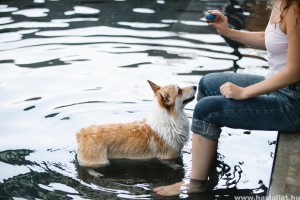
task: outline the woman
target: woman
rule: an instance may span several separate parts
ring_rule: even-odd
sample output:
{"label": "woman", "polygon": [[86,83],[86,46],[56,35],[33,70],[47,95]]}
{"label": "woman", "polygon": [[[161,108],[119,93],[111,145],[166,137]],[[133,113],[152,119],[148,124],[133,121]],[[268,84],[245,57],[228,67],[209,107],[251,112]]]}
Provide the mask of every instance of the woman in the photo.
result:
{"label": "woman", "polygon": [[252,130],[263,130],[296,131],[300,130],[300,0],[279,0],[270,2],[272,5],[272,12],[265,32],[247,32],[228,29],[228,24],[227,17],[217,10],[207,11],[218,16],[216,22],[209,22],[210,26],[214,27],[220,34],[231,39],[259,49],[266,49],[268,57],[269,67],[271,72],[269,76],[265,77],[253,75],[226,73],[215,73],[204,76],[200,81],[198,95],[198,102],[195,107],[191,128],[193,132],[192,145],[192,166],[189,183],[180,182],[171,185],[154,188],[153,191],[160,195],[167,196],[172,196],[179,195],[184,188],[188,193],[196,193],[205,191],[207,187],[208,174],[214,158],[216,154],[218,139],[221,131],[220,127],[224,126]]}

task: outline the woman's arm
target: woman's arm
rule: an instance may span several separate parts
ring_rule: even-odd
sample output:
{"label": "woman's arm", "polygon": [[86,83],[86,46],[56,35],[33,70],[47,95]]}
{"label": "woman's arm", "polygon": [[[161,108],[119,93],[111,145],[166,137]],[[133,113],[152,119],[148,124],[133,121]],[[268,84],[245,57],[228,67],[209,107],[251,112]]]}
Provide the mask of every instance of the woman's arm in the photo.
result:
{"label": "woman's arm", "polygon": [[[240,87],[230,82],[228,82],[224,84],[220,87],[220,91],[223,96],[227,98],[231,98],[237,100],[242,100],[268,93],[279,89],[289,85],[296,82],[296,81],[300,80],[300,75],[296,76],[295,75],[294,71],[289,69],[286,67],[284,70],[268,78],[263,81],[253,85],[246,87],[247,88]],[[300,73],[300,70],[296,70],[296,72]]]}
{"label": "woman's arm", "polygon": [[288,43],[287,64],[285,68],[280,72],[270,77],[263,81],[245,88],[242,88],[228,82],[221,86],[220,90],[222,94],[228,98],[232,98],[238,100],[245,99],[268,93],[279,89],[285,87],[298,81],[300,81],[300,55],[299,57],[300,49],[300,19],[299,8],[295,2],[288,10],[284,18],[284,23],[286,27],[288,39]]}
{"label": "woman's arm", "polygon": [[228,18],[221,13],[220,11],[216,10],[209,10],[208,13],[211,13],[217,15],[217,20],[212,22],[208,22],[210,26],[214,27],[219,33],[220,34],[232,40],[245,44],[245,45],[265,50],[266,49],[265,45],[264,32],[253,32],[234,30],[229,28],[228,25]]}
{"label": "woman's arm", "polygon": [[245,44],[245,45],[259,49],[266,50],[265,41],[264,32],[256,32],[242,31],[230,29],[228,31],[224,36],[232,40]]}

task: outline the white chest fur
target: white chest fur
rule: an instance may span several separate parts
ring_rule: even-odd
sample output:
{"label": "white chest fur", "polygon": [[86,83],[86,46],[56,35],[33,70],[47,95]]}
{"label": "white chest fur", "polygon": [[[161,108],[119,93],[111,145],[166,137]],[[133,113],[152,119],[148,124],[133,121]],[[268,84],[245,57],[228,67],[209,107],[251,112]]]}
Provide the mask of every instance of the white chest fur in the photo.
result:
{"label": "white chest fur", "polygon": [[180,110],[176,112],[171,113],[165,109],[160,106],[156,103],[154,107],[153,112],[146,120],[147,123],[151,128],[154,131],[168,144],[177,152],[179,153],[188,140],[189,138],[189,121],[186,115],[183,110]]}

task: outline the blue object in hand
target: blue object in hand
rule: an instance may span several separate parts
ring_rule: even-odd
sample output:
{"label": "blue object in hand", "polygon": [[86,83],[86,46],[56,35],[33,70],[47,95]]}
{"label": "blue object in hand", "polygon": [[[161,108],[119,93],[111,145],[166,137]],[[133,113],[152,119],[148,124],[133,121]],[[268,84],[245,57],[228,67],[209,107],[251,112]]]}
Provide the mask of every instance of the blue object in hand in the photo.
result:
{"label": "blue object in hand", "polygon": [[211,21],[215,21],[217,19],[217,15],[215,15],[210,13],[205,16],[206,20]]}

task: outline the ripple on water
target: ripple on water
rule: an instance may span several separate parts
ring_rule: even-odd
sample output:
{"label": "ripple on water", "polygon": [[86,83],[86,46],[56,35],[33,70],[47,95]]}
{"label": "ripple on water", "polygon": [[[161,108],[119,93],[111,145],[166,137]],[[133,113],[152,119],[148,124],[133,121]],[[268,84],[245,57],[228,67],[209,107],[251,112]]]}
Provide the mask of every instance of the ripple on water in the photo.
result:
{"label": "ripple on water", "polygon": [[[100,178],[95,178],[84,168],[77,165],[75,135],[81,128],[94,124],[135,121],[148,116],[151,111],[154,95],[146,80],[163,85],[172,83],[181,86],[197,85],[200,78],[206,73],[227,71],[250,72],[261,74],[266,72],[265,52],[246,48],[240,49],[243,58],[233,54],[233,49],[225,45],[224,39],[211,30],[203,19],[203,9],[209,8],[220,9],[224,2],[190,1],[167,2],[162,0],[152,1],[84,1],[80,3],[73,1],[50,1],[38,0],[21,2],[13,0],[0,5],[0,13],[4,13],[5,17],[0,18],[0,89],[1,93],[0,102],[0,137],[0,194],[10,198],[64,199],[69,198],[80,199],[84,198],[95,199],[152,199],[158,197],[150,190],[156,186],[168,184],[187,179],[191,168],[191,140],[183,149],[182,156],[174,161],[182,168],[175,171],[157,160],[144,161],[112,160],[109,166],[94,171],[105,175]],[[277,133],[245,130],[235,130],[223,128],[217,158],[211,178],[213,190],[207,197],[218,198],[234,194],[245,195],[266,194],[269,184],[277,137]],[[195,101],[186,106],[185,110],[191,121]]]}
{"label": "ripple on water", "polygon": [[131,11],[138,13],[150,14],[154,14],[155,12],[156,11],[151,9],[145,8],[135,8]]}

